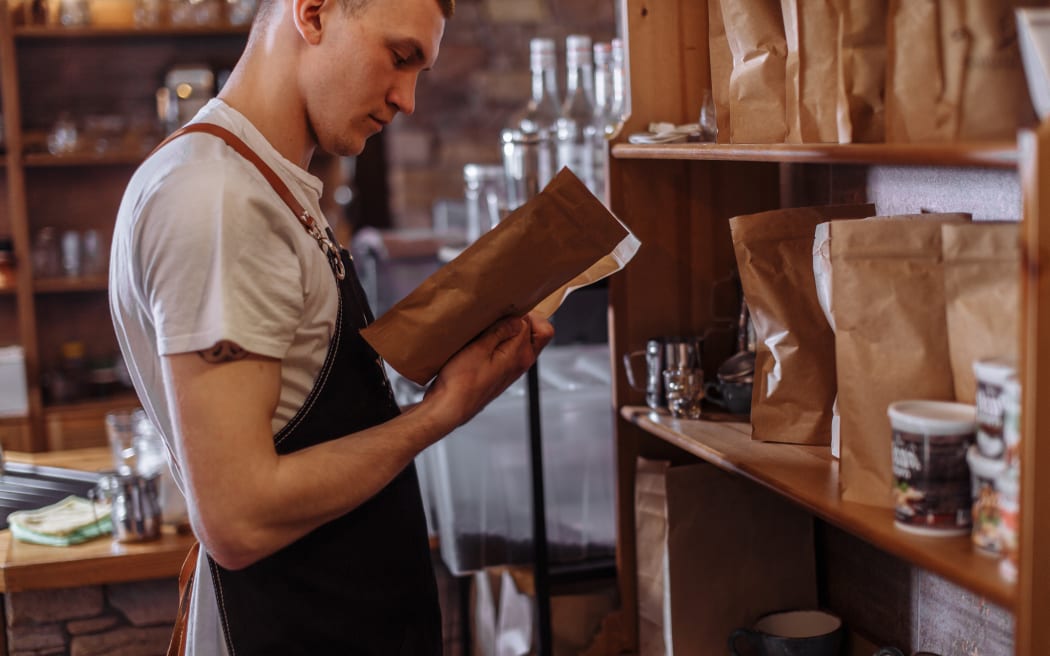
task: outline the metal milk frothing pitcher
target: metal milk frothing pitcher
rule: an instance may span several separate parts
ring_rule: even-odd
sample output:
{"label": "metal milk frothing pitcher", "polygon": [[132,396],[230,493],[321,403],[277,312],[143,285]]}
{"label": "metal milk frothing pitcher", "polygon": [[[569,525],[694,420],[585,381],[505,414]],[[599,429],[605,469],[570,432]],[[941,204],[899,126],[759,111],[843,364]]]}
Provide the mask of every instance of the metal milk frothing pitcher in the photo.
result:
{"label": "metal milk frothing pitcher", "polygon": [[158,496],[158,474],[146,476],[129,472],[108,472],[102,475],[96,488],[91,491],[91,496],[96,500],[110,502],[114,538],[120,542],[138,542],[159,538],[161,525],[161,514]]}

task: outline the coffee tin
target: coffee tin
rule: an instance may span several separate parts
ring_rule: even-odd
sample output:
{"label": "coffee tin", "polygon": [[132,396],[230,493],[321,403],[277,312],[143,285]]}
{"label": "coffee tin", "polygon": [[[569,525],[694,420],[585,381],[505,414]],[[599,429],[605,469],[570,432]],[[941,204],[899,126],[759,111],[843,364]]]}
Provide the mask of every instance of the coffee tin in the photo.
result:
{"label": "coffee tin", "polygon": [[964,535],[970,533],[972,523],[970,471],[966,461],[966,452],[975,441],[976,423],[974,407],[966,404],[940,401],[909,400],[892,403],[887,410],[893,431],[892,445],[895,509],[895,525],[902,530],[929,535]]}
{"label": "coffee tin", "polygon": [[1014,360],[1009,358],[998,358],[976,361],[973,365],[976,382],[976,392],[975,396],[977,427],[977,443],[982,455],[986,457],[1001,459],[1005,455],[1004,428],[1004,410],[1003,405],[1005,388],[1007,380],[1016,374]]}
{"label": "coffee tin", "polygon": [[1005,460],[988,458],[982,455],[976,445],[970,447],[967,453],[967,461],[971,474],[972,506],[972,541],[979,552],[989,555],[998,555],[1001,551],[999,499],[997,480],[1007,467]]}

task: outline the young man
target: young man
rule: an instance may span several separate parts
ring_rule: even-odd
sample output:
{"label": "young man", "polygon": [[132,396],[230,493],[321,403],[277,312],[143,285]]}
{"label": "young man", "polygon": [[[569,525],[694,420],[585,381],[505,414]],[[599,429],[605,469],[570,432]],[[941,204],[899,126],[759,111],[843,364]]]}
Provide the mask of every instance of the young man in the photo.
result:
{"label": "young man", "polygon": [[[236,138],[192,132],[173,139],[142,164],[127,188],[116,223],[110,276],[111,308],[118,339],[142,403],[165,438],[202,547],[193,583],[186,651],[190,654],[322,654],[429,655],[441,653],[440,620],[418,485],[411,462],[420,451],[472,417],[533,363],[554,332],[547,321],[531,317],[499,321],[446,364],[420,404],[400,414],[376,354],[358,334],[371,317],[349,263],[335,255],[318,203],[322,185],[305,171],[316,146],[340,155],[354,155],[399,112],[412,113],[417,76],[433,66],[453,0],[264,0],[244,53],[220,95],[201,111],[193,122],[221,126]],[[231,143],[241,140],[272,172],[269,177]]]}

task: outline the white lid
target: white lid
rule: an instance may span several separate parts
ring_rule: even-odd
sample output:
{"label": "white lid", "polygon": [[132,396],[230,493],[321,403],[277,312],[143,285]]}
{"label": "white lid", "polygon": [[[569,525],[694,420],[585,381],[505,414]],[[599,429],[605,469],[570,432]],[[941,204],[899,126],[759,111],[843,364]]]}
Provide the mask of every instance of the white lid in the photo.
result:
{"label": "white lid", "polygon": [[895,429],[924,435],[954,435],[974,432],[976,428],[976,411],[973,405],[952,402],[921,400],[907,400],[891,403],[887,411],[891,424]]}
{"label": "white lid", "polygon": [[973,362],[973,370],[976,377],[979,381],[999,385],[1003,385],[1007,378],[1016,373],[1016,360],[1011,357],[1001,357],[981,360]]}
{"label": "white lid", "polygon": [[13,346],[0,347],[0,362],[7,362],[9,363],[16,362],[20,363],[24,361],[24,356],[23,347],[19,345],[11,345]]}
{"label": "white lid", "polygon": [[973,474],[978,477],[987,480],[994,480],[1007,468],[1007,464],[1004,460],[991,458],[982,455],[976,445],[972,445],[967,451],[967,462]]}

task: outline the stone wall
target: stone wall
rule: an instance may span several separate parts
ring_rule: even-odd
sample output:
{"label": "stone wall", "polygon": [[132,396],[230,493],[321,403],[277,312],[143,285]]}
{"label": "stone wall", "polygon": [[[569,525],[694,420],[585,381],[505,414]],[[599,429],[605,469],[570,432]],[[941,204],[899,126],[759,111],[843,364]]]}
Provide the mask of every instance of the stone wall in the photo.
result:
{"label": "stone wall", "polygon": [[[456,15],[448,22],[438,61],[434,69],[421,75],[417,89],[416,110],[413,116],[401,116],[384,132],[392,221],[396,228],[430,228],[433,202],[440,199],[463,199],[463,164],[500,162],[498,135],[511,113],[523,105],[529,97],[528,41],[534,37],[548,37],[557,41],[559,66],[564,69],[564,38],[573,33],[589,34],[595,41],[608,41],[616,34],[615,0],[457,0]],[[564,91],[564,70],[559,70],[560,84]]]}
{"label": "stone wall", "polygon": [[62,589],[11,592],[4,595],[7,635],[7,656],[160,656],[166,652],[178,607],[178,586],[176,578]]}

